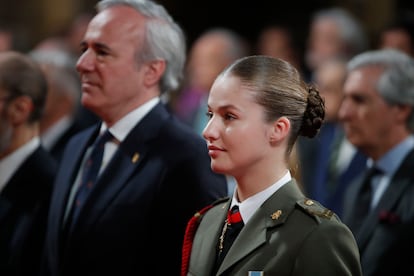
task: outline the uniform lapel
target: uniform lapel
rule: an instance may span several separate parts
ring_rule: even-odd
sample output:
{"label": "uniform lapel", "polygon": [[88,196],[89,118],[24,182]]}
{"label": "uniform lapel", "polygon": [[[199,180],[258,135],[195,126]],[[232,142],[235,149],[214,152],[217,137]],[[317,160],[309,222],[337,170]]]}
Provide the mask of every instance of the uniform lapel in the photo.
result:
{"label": "uniform lapel", "polygon": [[218,275],[223,273],[232,266],[256,249],[267,241],[267,231],[284,223],[294,207],[298,199],[303,198],[303,196],[297,186],[296,182],[292,180],[277,191],[267,200],[262,205],[256,212],[242,230],[234,242],[228,253],[224,259],[222,264],[218,271]]}
{"label": "uniform lapel", "polygon": [[197,231],[191,251],[190,266],[192,269],[192,275],[211,275],[214,268],[215,267],[216,255],[219,237],[222,231],[224,221],[226,217],[229,208],[230,200],[217,204],[216,206],[210,209],[203,218]]}

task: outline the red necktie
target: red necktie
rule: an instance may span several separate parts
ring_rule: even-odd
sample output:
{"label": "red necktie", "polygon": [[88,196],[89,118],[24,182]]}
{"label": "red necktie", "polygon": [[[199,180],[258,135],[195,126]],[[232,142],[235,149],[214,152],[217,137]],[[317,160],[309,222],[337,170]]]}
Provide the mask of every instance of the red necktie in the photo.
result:
{"label": "red necktie", "polygon": [[232,244],[243,227],[244,225],[241,215],[239,211],[239,206],[235,205],[228,211],[227,218],[223,227],[222,233],[219,239],[218,253],[217,257],[216,266],[216,271],[217,271],[228,251],[232,245]]}
{"label": "red necktie", "polygon": [[228,211],[227,220],[228,223],[230,224],[234,224],[242,222],[242,218],[241,215],[239,211],[239,207],[236,205],[234,206],[233,206],[231,210]]}

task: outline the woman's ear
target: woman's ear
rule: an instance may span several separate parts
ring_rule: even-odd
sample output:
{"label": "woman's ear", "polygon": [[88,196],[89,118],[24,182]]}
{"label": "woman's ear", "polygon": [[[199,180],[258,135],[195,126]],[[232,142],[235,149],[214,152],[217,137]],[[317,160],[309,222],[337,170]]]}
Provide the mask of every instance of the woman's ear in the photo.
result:
{"label": "woman's ear", "polygon": [[279,144],[286,139],[285,138],[289,135],[290,129],[290,122],[288,118],[286,117],[280,117],[273,123],[272,128],[270,135],[270,143],[273,144],[277,143],[278,144]]}

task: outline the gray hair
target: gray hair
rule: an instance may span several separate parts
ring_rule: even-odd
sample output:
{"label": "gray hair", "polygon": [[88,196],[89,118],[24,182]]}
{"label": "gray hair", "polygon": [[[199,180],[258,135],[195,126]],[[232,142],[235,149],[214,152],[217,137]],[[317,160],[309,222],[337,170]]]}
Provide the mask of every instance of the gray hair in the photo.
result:
{"label": "gray hair", "polygon": [[348,53],[350,57],[363,51],[367,49],[368,43],[366,35],[361,25],[350,13],[345,10],[341,8],[333,8],[321,10],[315,13],[313,17],[313,20],[325,19],[326,18],[330,19],[336,22],[337,25],[340,30],[341,37],[344,42],[349,48],[349,53]]}
{"label": "gray hair", "polygon": [[98,12],[115,5],[124,5],[133,8],[148,18],[149,20],[146,26],[146,39],[144,42],[143,48],[138,50],[137,62],[139,62],[157,59],[161,59],[166,61],[166,70],[160,82],[161,93],[174,90],[178,88],[183,77],[183,72],[186,56],[186,46],[185,35],[180,27],[169,14],[164,7],[150,0],[102,0],[96,6]]}
{"label": "gray hair", "polygon": [[52,68],[48,74],[51,81],[59,88],[57,91],[59,93],[64,93],[74,100],[74,102],[78,102],[81,94],[80,83],[79,78],[75,69],[75,59],[66,52],[62,50],[56,49],[36,49],[29,52],[29,56],[40,65],[48,66]]}
{"label": "gray hair", "polygon": [[[414,59],[408,55],[400,51],[392,49],[386,49],[382,50],[376,50],[363,53],[350,60],[347,66],[349,71],[355,70],[362,67],[371,66],[376,66],[384,68],[384,69],[376,85],[376,89],[386,102],[393,105],[404,105],[414,107]],[[410,130],[414,132],[414,112],[412,111],[407,121],[407,125]]]}

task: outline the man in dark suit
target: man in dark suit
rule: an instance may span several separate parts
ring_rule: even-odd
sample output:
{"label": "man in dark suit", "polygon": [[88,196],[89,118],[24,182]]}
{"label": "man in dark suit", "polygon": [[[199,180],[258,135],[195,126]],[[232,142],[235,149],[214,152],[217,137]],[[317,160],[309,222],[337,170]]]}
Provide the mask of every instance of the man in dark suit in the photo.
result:
{"label": "man in dark suit", "polygon": [[364,170],[364,166],[366,162],[366,157],[351,144],[347,140],[344,136],[344,131],[338,119],[338,111],[343,95],[343,86],[347,72],[346,67],[346,61],[341,58],[331,58],[320,63],[315,73],[315,82],[325,102],[325,116],[324,123],[316,139],[310,139],[303,137],[298,137],[298,149],[300,160],[300,166],[301,178],[305,192],[309,197],[318,201],[326,207],[332,210],[340,217],[342,216],[343,197],[345,192],[352,180]]}
{"label": "man in dark suit", "polygon": [[412,263],[414,253],[410,250],[405,250],[414,244],[414,237],[413,233],[414,217],[413,199],[414,195],[414,138],[412,134],[414,130],[414,119],[413,115],[414,99],[414,60],[404,53],[393,50],[368,51],[352,59],[348,65],[348,73],[344,88],[344,99],[340,108],[339,115],[344,125],[345,132],[348,139],[365,154],[369,157],[367,166],[375,169],[376,173],[369,177],[354,182],[349,188],[345,197],[344,214],[343,219],[353,232],[357,241],[361,254],[362,268],[365,276],[378,275],[414,275],[414,267]]}
{"label": "man in dark suit", "polygon": [[[212,172],[206,144],[200,136],[173,117],[160,100],[161,93],[177,89],[185,60],[185,43],[182,32],[163,7],[151,1],[136,1],[106,0],[98,3],[98,13],[91,21],[81,45],[83,52],[76,65],[82,82],[82,104],[100,117],[103,123],[75,135],[66,148],[56,180],[50,211],[46,249],[46,273],[52,275],[180,275],[181,249],[187,222],[196,211],[217,199],[227,195],[226,181],[224,176]],[[101,132],[113,137],[100,148],[104,150],[102,167],[93,169],[95,163],[102,163],[92,158],[86,162],[89,167],[84,167],[85,159],[98,155],[99,150],[90,153],[88,149]],[[83,180],[83,171],[96,171],[101,170],[96,180]]]}
{"label": "man in dark suit", "polygon": [[45,78],[40,69],[32,60],[20,53],[14,52],[1,52],[0,57],[0,275],[6,276],[39,275],[39,271],[44,239],[46,231],[47,215],[56,168],[56,164],[52,158],[40,144],[39,133],[39,121],[43,110],[47,92],[47,84]]}

